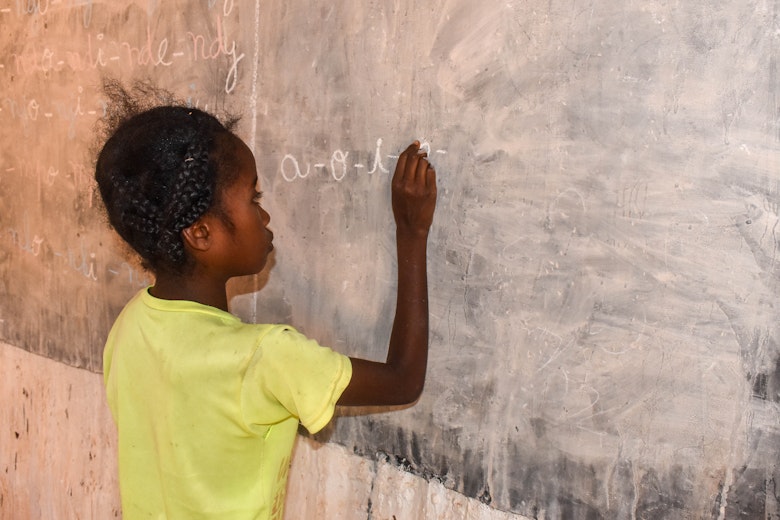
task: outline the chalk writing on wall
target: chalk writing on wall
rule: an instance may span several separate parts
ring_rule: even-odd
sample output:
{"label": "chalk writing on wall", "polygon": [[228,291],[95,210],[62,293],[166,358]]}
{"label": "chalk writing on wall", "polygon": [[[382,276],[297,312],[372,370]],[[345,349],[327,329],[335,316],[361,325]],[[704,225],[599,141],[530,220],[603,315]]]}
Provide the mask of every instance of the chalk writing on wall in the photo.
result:
{"label": "chalk writing on wall", "polygon": [[[115,314],[131,294],[153,280],[112,234],[96,196],[92,167],[98,141],[96,122],[105,114],[106,102],[100,91],[101,78],[108,76],[129,81],[151,78],[193,106],[225,108],[230,98],[244,99],[239,83],[252,35],[240,39],[237,22],[241,13],[233,2],[207,2],[183,14],[174,6],[155,3],[108,6],[80,0],[52,0],[44,2],[14,2],[0,11],[0,22],[11,30],[0,38],[4,51],[0,60],[0,200],[5,208],[0,218],[0,244],[4,252],[0,266],[7,297],[0,304],[0,315],[4,316],[3,340],[78,366],[99,370],[103,341]],[[25,322],[25,315],[40,316],[35,325]],[[84,305],[71,305],[74,298],[84,299]]]}
{"label": "chalk writing on wall", "polygon": [[[361,162],[351,162],[350,157],[350,152],[337,149],[330,154],[329,163],[321,162],[305,162],[304,168],[293,154],[285,154],[281,161],[280,168],[282,177],[289,182],[308,177],[311,172],[330,172],[332,179],[339,182],[345,179],[350,172],[358,174],[363,173],[371,175],[377,172],[387,173],[390,171],[385,161],[395,161],[399,156],[391,154],[383,156],[381,151],[383,141],[380,137],[376,142],[376,149],[368,164]],[[430,156],[430,142],[420,141],[420,149]],[[446,154],[446,150],[436,150],[436,154]]]}

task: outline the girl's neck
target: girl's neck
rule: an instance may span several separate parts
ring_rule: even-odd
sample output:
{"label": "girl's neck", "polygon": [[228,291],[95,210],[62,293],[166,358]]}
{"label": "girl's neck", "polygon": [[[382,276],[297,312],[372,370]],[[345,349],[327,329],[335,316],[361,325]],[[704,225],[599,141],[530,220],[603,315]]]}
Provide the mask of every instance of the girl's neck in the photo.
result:
{"label": "girl's neck", "polygon": [[155,285],[149,290],[153,297],[168,300],[186,300],[217,308],[228,313],[227,295],[225,283],[193,277],[189,277],[164,274],[157,274]]}

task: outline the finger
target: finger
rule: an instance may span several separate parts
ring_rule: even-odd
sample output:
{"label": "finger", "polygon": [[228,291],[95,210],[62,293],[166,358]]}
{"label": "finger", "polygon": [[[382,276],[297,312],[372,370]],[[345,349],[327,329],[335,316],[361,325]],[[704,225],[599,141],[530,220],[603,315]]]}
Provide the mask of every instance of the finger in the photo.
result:
{"label": "finger", "polygon": [[414,157],[419,149],[419,142],[414,140],[400,155],[396,167],[395,175],[398,177],[398,180],[402,180],[405,175],[405,170],[406,170],[409,159]]}
{"label": "finger", "polygon": [[434,167],[429,164],[427,169],[425,173],[425,186],[427,190],[431,191],[435,195],[437,190],[436,183],[436,172]]}
{"label": "finger", "polygon": [[415,169],[415,173],[413,181],[417,184],[424,186],[426,181],[426,174],[427,170],[430,166],[426,154],[418,154],[419,159]]}
{"label": "finger", "polygon": [[415,183],[417,176],[417,171],[421,162],[424,160],[424,156],[418,151],[412,156],[408,159],[406,165],[404,173],[404,184],[408,185],[412,185]]}

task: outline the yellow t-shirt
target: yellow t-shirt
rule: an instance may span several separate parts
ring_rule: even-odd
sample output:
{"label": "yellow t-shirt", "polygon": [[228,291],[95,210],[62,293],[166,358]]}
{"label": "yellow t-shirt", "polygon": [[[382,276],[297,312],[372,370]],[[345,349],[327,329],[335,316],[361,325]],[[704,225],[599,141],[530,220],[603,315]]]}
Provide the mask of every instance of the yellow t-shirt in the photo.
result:
{"label": "yellow t-shirt", "polygon": [[104,352],[104,377],[109,405],[117,425],[120,486],[124,519],[281,519],[290,457],[299,421],[313,434],[330,422],[336,402],[351,378],[350,359],[308,339],[289,326],[245,324],[229,313],[189,301],[172,301],[153,298],[145,288],[129,302],[112,327]]}

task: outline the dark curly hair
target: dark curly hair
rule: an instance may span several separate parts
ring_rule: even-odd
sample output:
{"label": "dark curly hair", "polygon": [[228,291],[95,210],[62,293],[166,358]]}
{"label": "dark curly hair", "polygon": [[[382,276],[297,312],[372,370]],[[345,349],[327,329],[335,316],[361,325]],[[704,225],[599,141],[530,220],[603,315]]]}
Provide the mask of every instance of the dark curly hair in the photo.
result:
{"label": "dark curly hair", "polygon": [[[220,203],[222,190],[235,179],[236,169],[232,163],[238,138],[232,132],[236,119],[223,123],[207,112],[174,102],[169,93],[140,82],[129,91],[115,81],[104,81],[103,90],[110,99],[104,123],[108,137],[97,158],[95,177],[111,225],[126,242],[142,257],[145,266],[155,272],[184,273],[192,265],[184,247],[181,232],[210,210],[229,224],[229,220]],[[158,101],[166,104],[154,106]]]}

